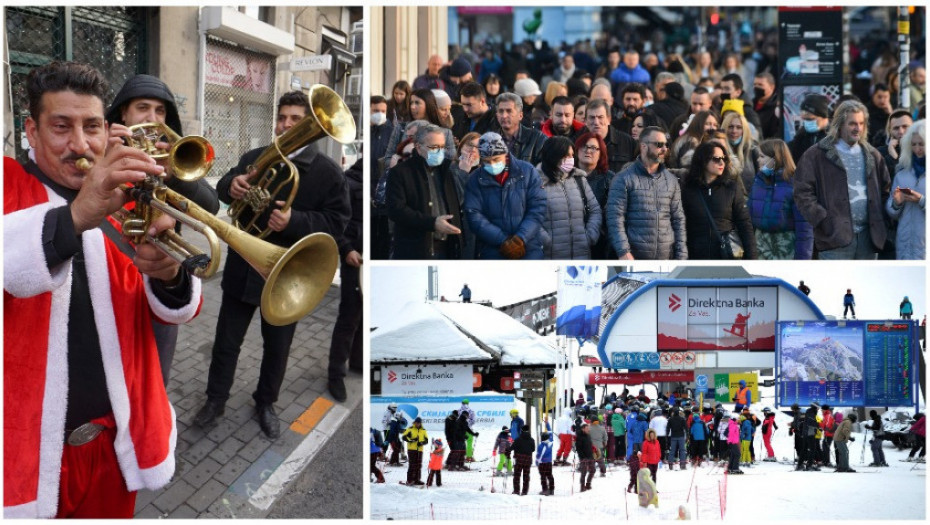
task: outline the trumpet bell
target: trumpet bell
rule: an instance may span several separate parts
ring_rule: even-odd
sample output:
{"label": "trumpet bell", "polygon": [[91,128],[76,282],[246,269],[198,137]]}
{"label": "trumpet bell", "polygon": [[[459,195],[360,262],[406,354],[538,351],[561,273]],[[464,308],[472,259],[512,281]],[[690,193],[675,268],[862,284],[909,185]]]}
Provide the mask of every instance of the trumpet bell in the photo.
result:
{"label": "trumpet bell", "polygon": [[170,162],[170,170],[176,178],[188,182],[198,180],[208,174],[215,159],[215,152],[211,144],[203,136],[189,135],[179,140],[172,145],[169,156]]}
{"label": "trumpet bell", "polygon": [[281,254],[266,278],[266,284],[262,291],[261,302],[262,317],[272,325],[281,326],[297,322],[319,304],[329,289],[339,264],[338,248],[333,238],[325,233],[317,233],[306,236]]}

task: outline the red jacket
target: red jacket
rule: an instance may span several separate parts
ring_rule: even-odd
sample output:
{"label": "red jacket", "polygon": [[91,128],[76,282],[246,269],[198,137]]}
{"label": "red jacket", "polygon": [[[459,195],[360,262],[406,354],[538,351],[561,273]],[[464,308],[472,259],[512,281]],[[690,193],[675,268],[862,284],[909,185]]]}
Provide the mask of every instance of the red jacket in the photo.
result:
{"label": "red jacket", "polygon": [[443,457],[445,449],[441,447],[433,450],[430,455],[429,470],[441,470],[443,462]]}
{"label": "red jacket", "polygon": [[832,412],[827,412],[823,417],[820,425],[823,430],[826,437],[831,437],[834,435],[835,425],[835,420],[834,416]]}
{"label": "red jacket", "polygon": [[[541,128],[541,132],[548,138],[553,137],[552,122],[551,118],[543,122]],[[584,124],[576,120],[573,120],[572,125],[572,134],[578,133],[585,127]]]}
{"label": "red jacket", "polygon": [[[41,243],[44,218],[49,209],[66,205],[66,201],[44,185],[11,158],[4,158],[4,429],[4,518],[53,518],[57,511],[67,400],[67,336],[72,264],[66,262],[49,271]],[[128,490],[157,489],[166,485],[174,473],[176,432],[175,414],[164,387],[151,325],[153,316],[170,323],[187,322],[198,314],[201,299],[200,280],[194,278],[190,303],[177,310],[166,307],[152,293],[147,281],[129,259],[97,227],[81,234],[87,277],[112,408],[116,423],[115,452]]]}
{"label": "red jacket", "polygon": [[642,445],[642,462],[646,464],[658,464],[661,458],[661,448],[658,440],[653,441],[645,440]]}

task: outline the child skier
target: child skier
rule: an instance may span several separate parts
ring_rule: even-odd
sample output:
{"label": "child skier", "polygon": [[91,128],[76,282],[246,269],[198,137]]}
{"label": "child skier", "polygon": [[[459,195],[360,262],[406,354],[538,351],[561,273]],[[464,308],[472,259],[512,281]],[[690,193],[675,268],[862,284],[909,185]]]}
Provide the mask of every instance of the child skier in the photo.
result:
{"label": "child skier", "polygon": [[496,469],[495,476],[503,475],[502,468],[506,466],[508,477],[512,472],[512,465],[510,455],[510,445],[512,441],[509,427],[505,425],[497,437],[495,442],[493,454],[495,454],[499,457]]}
{"label": "child skier", "polygon": [[443,444],[441,439],[433,439],[433,449],[431,453],[428,467],[429,471],[427,482],[427,487],[432,486],[432,482],[435,475],[437,487],[442,487],[441,476],[441,472],[443,464],[444,452]]}
{"label": "child skier", "polygon": [[628,493],[632,493],[635,492],[636,485],[638,472],[640,468],[640,452],[636,452],[627,458],[630,471],[630,481],[627,490]]}

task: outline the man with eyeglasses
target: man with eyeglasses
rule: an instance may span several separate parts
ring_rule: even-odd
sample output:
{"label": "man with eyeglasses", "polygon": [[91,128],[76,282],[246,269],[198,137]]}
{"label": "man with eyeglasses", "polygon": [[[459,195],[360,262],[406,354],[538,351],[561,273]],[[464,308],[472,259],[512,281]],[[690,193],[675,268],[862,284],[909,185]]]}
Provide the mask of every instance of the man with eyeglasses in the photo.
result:
{"label": "man with eyeglasses", "polygon": [[643,130],[640,143],[640,155],[633,164],[618,174],[611,185],[607,203],[607,229],[611,245],[621,260],[648,259],[656,260],[687,259],[688,254],[686,242],[685,217],[681,199],[681,191],[678,179],[662,164],[669,147],[668,138],[660,128],[651,126]]}
{"label": "man with eyeglasses", "polygon": [[[499,126],[495,113],[489,109],[485,90],[481,85],[475,82],[469,82],[462,86],[460,93],[461,100],[460,109],[453,107],[453,114],[455,122],[452,128],[453,135],[457,141],[470,132],[482,134],[488,131],[498,130]],[[462,115],[456,115],[457,111],[462,111]]]}
{"label": "man with eyeglasses", "polygon": [[394,245],[392,259],[460,259],[462,249],[460,197],[454,176],[451,170],[452,161],[444,157],[445,135],[440,127],[430,124],[419,128],[416,137],[416,147],[411,157],[393,168],[387,183],[387,200],[388,216],[394,223]]}

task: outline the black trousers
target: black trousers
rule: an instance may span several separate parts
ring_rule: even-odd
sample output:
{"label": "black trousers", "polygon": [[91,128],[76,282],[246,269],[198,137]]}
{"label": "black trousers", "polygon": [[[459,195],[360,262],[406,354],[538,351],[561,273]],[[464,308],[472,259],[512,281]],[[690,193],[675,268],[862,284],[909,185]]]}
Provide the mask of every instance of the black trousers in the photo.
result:
{"label": "black trousers", "polygon": [[554,478],[552,472],[552,463],[538,463],[538,471],[540,475],[541,483],[543,491],[554,490]]}
{"label": "black trousers", "polygon": [[[513,481],[514,493],[517,494],[527,494],[530,486],[530,468],[532,464],[531,455],[515,454],[514,453],[515,461]],[[521,476],[523,481],[522,486],[522,493],[521,490]]]}
{"label": "black trousers", "polygon": [[435,480],[436,478],[437,488],[442,486],[441,474],[441,470],[434,470],[430,469],[427,478],[427,487],[432,486],[433,480],[435,476]]}
{"label": "black trousers", "polygon": [[[241,346],[252,318],[257,306],[244,302],[224,292],[217,323],[216,334],[208,378],[207,395],[210,400],[224,403],[228,400],[234,379]],[[276,403],[285,372],[290,348],[296,329],[297,323],[279,327],[271,325],[261,318],[261,331],[263,339],[263,355],[260,368],[258,385],[253,397],[258,404],[271,404]]]}
{"label": "black trousers", "polygon": [[422,462],[423,452],[415,450],[409,449],[407,451],[408,461],[407,484],[410,485],[421,481],[422,469]]}
{"label": "black trousers", "polygon": [[359,275],[360,269],[347,264],[343,261],[340,272],[341,278],[341,298],[338,315],[333,332],[329,357],[328,376],[329,380],[345,378],[346,372],[346,361],[353,368],[361,368],[363,360],[362,347],[363,340],[362,325],[362,298],[359,288]]}
{"label": "black trousers", "polygon": [[166,387],[168,386],[173,358],[175,353],[178,334],[179,330],[179,326],[174,324],[163,324],[153,319],[152,324],[153,333],[156,343],[163,381]]}

